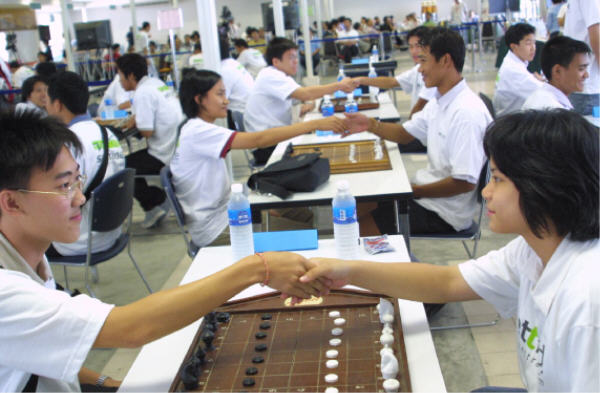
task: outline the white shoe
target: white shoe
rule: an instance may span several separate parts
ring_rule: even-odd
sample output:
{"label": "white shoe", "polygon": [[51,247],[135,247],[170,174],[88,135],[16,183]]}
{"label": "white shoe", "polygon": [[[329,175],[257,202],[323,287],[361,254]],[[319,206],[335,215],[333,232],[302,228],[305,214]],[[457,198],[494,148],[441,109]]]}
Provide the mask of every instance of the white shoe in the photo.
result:
{"label": "white shoe", "polygon": [[141,226],[146,229],[149,229],[154,227],[165,217],[167,213],[162,207],[162,205],[158,205],[160,206],[156,206],[145,214],[145,218]]}

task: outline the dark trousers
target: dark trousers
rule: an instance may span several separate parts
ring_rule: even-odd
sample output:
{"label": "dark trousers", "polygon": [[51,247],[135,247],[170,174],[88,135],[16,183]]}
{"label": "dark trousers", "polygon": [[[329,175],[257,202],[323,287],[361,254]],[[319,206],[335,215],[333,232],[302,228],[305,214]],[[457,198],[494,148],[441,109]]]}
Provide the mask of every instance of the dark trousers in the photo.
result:
{"label": "dark trousers", "polygon": [[[456,233],[453,227],[441,218],[438,214],[423,207],[411,199],[408,204],[409,212],[410,230],[411,234],[429,234]],[[395,223],[395,219],[394,215],[393,202],[378,202],[378,207],[371,213],[378,228],[382,234],[397,234]]]}
{"label": "dark trousers", "polygon": [[[135,178],[134,197],[141,205],[144,211],[148,211],[162,204],[166,199],[166,195],[162,188],[155,186],[149,186],[144,178]],[[164,163],[148,153],[147,148],[126,156],[126,167],[136,169],[136,175],[159,175],[161,169],[164,165]]]}
{"label": "dark trousers", "polygon": [[357,56],[359,53],[358,47],[355,45],[348,46],[346,45],[342,45],[341,52],[342,55],[345,63],[351,63],[352,57]]}

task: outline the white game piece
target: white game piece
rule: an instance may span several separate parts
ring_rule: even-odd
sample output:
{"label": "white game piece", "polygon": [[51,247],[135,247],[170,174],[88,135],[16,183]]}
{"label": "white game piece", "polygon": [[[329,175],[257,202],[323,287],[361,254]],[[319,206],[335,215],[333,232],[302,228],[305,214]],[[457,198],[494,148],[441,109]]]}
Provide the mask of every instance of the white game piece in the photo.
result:
{"label": "white game piece", "polygon": [[389,353],[393,355],[394,353],[392,348],[386,346],[380,350],[380,356],[383,357],[384,355],[384,353]]}
{"label": "white game piece", "polygon": [[393,329],[389,326],[386,325],[382,330],[382,333],[384,334],[388,333],[386,334],[393,334]]}
{"label": "white game piece", "polygon": [[397,377],[399,367],[397,358],[392,354],[386,352],[382,355],[381,362],[381,372],[384,379],[389,379]]}
{"label": "white game piece", "polygon": [[331,332],[333,336],[339,336],[343,334],[343,329],[338,327],[337,328],[333,328]]}
{"label": "white game piece", "polygon": [[339,375],[331,373],[333,374],[327,374],[325,377],[325,381],[328,383],[334,383],[338,381],[338,376]]}
{"label": "white game piece", "polygon": [[340,391],[337,388],[333,387],[329,387],[325,389],[325,393],[337,393]]}
{"label": "white game piece", "polygon": [[330,369],[337,368],[339,364],[339,362],[338,361],[334,359],[331,359],[326,361],[326,367]]}
{"label": "white game piece", "polygon": [[392,345],[394,341],[394,336],[391,334],[387,333],[383,333],[380,337],[380,341],[382,345]]}
{"label": "white game piece", "polygon": [[394,317],[393,314],[384,314],[382,318],[384,324],[390,324],[394,321]]}
{"label": "white game piece", "polygon": [[345,324],[346,320],[343,318],[337,318],[334,320],[334,324],[337,326],[341,326]]}
{"label": "white game piece", "polygon": [[329,317],[333,318],[337,318],[341,315],[339,311],[330,311],[329,313]]}
{"label": "white game piece", "polygon": [[384,316],[388,314],[393,314],[394,312],[394,308],[391,302],[385,299],[381,298],[380,297],[379,310],[379,315],[381,324],[385,323],[383,319]]}
{"label": "white game piece", "polygon": [[334,338],[329,340],[329,344],[332,346],[339,346],[342,342],[342,340],[338,338]]}
{"label": "white game piece", "polygon": [[380,306],[378,303],[376,306],[376,311],[379,312]]}
{"label": "white game piece", "polygon": [[386,393],[396,392],[399,390],[400,384],[398,380],[396,379],[385,379],[383,383],[383,387]]}
{"label": "white game piece", "polygon": [[326,351],[326,357],[329,358],[336,358],[338,355],[338,351],[334,349]]}

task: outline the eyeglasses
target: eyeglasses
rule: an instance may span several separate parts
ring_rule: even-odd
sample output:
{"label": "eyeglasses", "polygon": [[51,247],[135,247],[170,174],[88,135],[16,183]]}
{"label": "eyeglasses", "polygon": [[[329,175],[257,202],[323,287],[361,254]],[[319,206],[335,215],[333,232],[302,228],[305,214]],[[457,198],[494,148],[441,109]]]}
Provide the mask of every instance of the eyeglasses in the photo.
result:
{"label": "eyeglasses", "polygon": [[73,199],[75,194],[76,190],[83,192],[83,188],[85,183],[87,179],[87,175],[78,175],[75,181],[70,186],[66,187],[66,191],[41,191],[22,189],[17,189],[16,191],[27,193],[43,194],[54,195],[59,195],[64,197],[67,199]]}

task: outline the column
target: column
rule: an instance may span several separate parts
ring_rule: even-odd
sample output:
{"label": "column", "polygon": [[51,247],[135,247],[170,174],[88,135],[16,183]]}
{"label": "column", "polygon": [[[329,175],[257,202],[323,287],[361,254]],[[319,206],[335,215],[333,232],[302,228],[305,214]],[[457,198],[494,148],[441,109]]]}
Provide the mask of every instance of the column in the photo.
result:
{"label": "column", "polygon": [[196,0],[198,23],[205,68],[219,73],[221,60],[220,58],[219,37],[217,27],[217,16],[215,4],[215,0]]}
{"label": "column", "polygon": [[66,0],[60,0],[61,10],[61,15],[63,27],[63,32],[65,45],[64,46],[65,51],[67,58],[67,70],[75,72],[75,68],[74,64],[73,53],[71,43],[73,36],[72,32],[73,26],[70,22],[70,16],[69,12],[67,8]]}
{"label": "column", "polygon": [[273,11],[275,31],[275,35],[279,37],[285,37],[285,29],[283,11],[282,0],[273,0]]}

